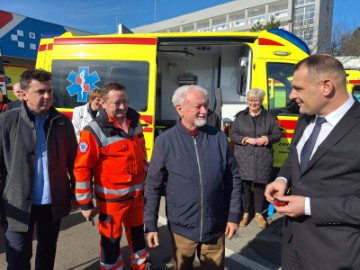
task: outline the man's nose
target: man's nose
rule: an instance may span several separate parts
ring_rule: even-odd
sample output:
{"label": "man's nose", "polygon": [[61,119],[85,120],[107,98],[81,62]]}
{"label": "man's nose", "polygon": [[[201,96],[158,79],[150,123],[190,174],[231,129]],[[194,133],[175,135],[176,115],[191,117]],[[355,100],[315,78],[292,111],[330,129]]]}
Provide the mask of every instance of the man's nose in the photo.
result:
{"label": "man's nose", "polygon": [[207,107],[203,106],[200,108],[200,113],[203,114],[207,114],[208,110],[207,111]]}
{"label": "man's nose", "polygon": [[125,109],[125,105],[126,107],[125,103],[120,103],[119,108],[120,109],[122,110]]}
{"label": "man's nose", "polygon": [[289,95],[289,99],[296,99],[296,91],[295,91],[292,89]]}
{"label": "man's nose", "polygon": [[52,92],[48,91],[50,92],[46,91],[44,94],[44,98],[48,99],[52,97]]}

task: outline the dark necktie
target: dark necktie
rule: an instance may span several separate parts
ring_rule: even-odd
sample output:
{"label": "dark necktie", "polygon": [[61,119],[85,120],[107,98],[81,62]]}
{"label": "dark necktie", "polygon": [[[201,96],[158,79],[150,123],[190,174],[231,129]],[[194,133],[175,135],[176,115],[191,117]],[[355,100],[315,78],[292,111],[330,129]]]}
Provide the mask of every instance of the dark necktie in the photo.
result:
{"label": "dark necktie", "polygon": [[317,139],[321,129],[322,124],[326,122],[326,119],[323,117],[318,117],[315,124],[314,128],[308,139],[305,143],[302,149],[301,154],[301,161],[300,166],[301,172],[305,172],[304,171],[310,159],[310,157]]}

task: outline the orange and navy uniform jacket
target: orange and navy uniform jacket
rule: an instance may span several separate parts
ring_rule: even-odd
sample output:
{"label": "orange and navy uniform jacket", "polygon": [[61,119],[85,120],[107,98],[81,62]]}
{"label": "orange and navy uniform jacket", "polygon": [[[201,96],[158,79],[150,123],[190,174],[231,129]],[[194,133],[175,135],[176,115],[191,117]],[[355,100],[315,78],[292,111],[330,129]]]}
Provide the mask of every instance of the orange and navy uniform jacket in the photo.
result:
{"label": "orange and navy uniform jacket", "polygon": [[147,164],[145,142],[143,133],[139,120],[140,115],[134,110],[129,107],[126,116],[128,129],[128,133],[119,128],[115,127],[114,124],[103,109],[101,109],[99,115],[96,119],[89,123],[80,134],[78,150],[74,171],[76,182],[76,197],[80,205],[81,209],[85,210],[94,208],[92,200],[92,173],[94,177],[94,189],[97,200],[107,202],[111,202],[122,201],[138,197],[143,195],[145,173]]}

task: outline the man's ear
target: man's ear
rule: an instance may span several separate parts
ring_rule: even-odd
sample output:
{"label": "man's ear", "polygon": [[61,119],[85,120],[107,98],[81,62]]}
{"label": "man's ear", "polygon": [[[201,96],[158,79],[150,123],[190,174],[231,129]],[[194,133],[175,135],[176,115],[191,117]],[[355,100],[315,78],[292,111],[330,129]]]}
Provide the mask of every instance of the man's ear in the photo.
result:
{"label": "man's ear", "polygon": [[27,94],[28,92],[27,91],[23,91],[22,97],[24,101],[25,100],[26,102],[27,98]]}
{"label": "man's ear", "polygon": [[104,110],[106,106],[105,105],[105,100],[102,98],[100,98],[100,103],[103,109],[104,107]]}
{"label": "man's ear", "polygon": [[178,104],[177,106],[176,104],[176,110],[180,116],[181,117],[183,117],[182,106]]}
{"label": "man's ear", "polygon": [[322,87],[321,85],[323,94],[325,97],[328,97],[334,94],[334,89],[335,89],[333,81],[330,79],[324,79],[322,82]]}

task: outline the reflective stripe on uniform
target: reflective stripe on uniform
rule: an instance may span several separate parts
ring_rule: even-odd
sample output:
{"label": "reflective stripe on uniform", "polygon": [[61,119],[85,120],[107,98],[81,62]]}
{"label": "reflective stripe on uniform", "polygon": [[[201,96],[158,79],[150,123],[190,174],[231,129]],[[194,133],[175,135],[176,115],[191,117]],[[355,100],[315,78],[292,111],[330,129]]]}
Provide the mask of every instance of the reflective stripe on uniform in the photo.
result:
{"label": "reflective stripe on uniform", "polygon": [[146,249],[143,249],[138,251],[131,256],[131,264],[138,266],[142,265],[146,260],[148,256],[148,253]]}
{"label": "reflective stripe on uniform", "polygon": [[82,201],[92,199],[91,186],[91,182],[89,181],[85,181],[83,182],[76,182],[75,189],[75,194],[76,198],[78,201]]}
{"label": "reflective stripe on uniform", "polygon": [[92,193],[90,192],[82,193],[78,193],[77,191],[76,196],[77,201],[82,201],[90,199],[92,199]]}
{"label": "reflective stripe on uniform", "polygon": [[100,269],[103,270],[123,270],[124,264],[124,262],[121,255],[120,254],[117,260],[114,264],[107,264],[100,261]]}
{"label": "reflective stripe on uniform", "polygon": [[126,140],[126,138],[119,136],[118,135],[110,137],[106,137],[106,136],[98,124],[94,121],[93,121],[89,123],[89,125],[92,129],[94,133],[94,135],[99,139],[101,146],[99,147],[103,147],[119,141]]}
{"label": "reflective stripe on uniform", "polygon": [[120,189],[109,189],[98,185],[94,185],[96,193],[97,192],[102,193],[106,195],[114,195],[123,196],[130,193],[137,191],[143,190],[143,184],[137,184],[139,185],[135,185],[128,188]]}
{"label": "reflective stripe on uniform", "polygon": [[76,189],[86,189],[91,187],[90,181],[87,181],[83,182],[76,182]]}
{"label": "reflective stripe on uniform", "polygon": [[134,131],[134,134],[142,133],[142,127],[139,121],[138,124]]}

